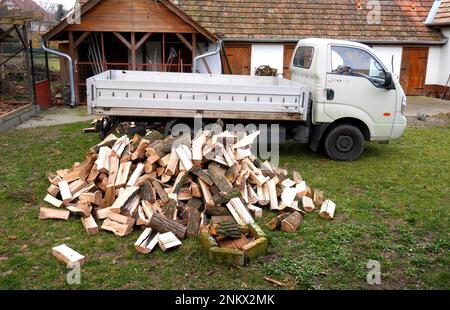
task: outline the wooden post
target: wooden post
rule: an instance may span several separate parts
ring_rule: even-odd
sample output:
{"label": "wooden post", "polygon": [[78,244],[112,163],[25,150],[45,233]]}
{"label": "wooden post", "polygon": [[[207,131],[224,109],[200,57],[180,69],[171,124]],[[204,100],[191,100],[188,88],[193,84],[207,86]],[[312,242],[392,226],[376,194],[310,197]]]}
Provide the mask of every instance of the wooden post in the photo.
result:
{"label": "wooden post", "polygon": [[162,59],[163,57],[162,66],[162,72],[163,72],[167,71],[165,69],[165,56],[166,58],[165,51],[165,33],[162,33]]}
{"label": "wooden post", "polygon": [[24,44],[25,57],[25,61],[27,76],[27,85],[29,97],[30,102],[34,104],[37,102],[35,102],[34,89],[34,85],[32,81],[32,74],[33,74],[31,66],[31,56],[29,47],[27,46],[28,42],[28,38],[27,27],[28,23],[25,23],[22,27],[23,36],[23,40],[25,43],[21,42]]}
{"label": "wooden post", "polygon": [[[193,33],[192,36],[192,67],[191,71],[193,70],[194,62],[194,60],[196,56],[196,50],[197,40],[196,33]],[[192,72],[195,73],[197,72]]]}
{"label": "wooden post", "polygon": [[136,70],[136,47],[135,32],[131,32],[131,60],[132,70]]}
{"label": "wooden post", "polygon": [[100,36],[101,38],[101,45],[102,61],[102,67],[104,71],[108,70],[106,62],[105,52],[104,41],[104,32],[101,32]]}

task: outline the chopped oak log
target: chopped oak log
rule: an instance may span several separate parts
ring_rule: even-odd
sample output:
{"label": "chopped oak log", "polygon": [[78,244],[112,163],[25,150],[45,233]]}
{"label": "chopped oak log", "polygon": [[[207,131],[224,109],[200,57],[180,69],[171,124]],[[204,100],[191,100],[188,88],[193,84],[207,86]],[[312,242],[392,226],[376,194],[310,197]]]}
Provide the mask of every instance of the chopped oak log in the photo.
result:
{"label": "chopped oak log", "polygon": [[203,179],[199,178],[198,181],[198,183],[202,193],[203,199],[205,205],[205,209],[211,208],[215,205],[213,201],[209,186],[205,182]]}
{"label": "chopped oak log", "polygon": [[303,178],[301,176],[299,172],[295,171],[293,172],[293,176],[294,182],[297,184],[301,184],[299,183],[303,182]]}
{"label": "chopped oak log", "polygon": [[304,211],[307,212],[314,212],[315,208],[314,202],[313,201],[310,197],[306,196],[303,196],[302,199],[302,206]]}
{"label": "chopped oak log", "polygon": [[297,198],[300,199],[302,199],[302,197],[307,195],[307,186],[305,182],[303,181],[296,185],[297,194]]}
{"label": "chopped oak log", "polygon": [[98,176],[99,176],[100,172],[97,168],[97,166],[98,165],[94,164],[87,178],[87,182],[90,183],[94,183]]}
{"label": "chopped oak log", "polygon": [[56,198],[49,194],[47,194],[44,199],[44,201],[54,206],[55,207],[59,208],[63,206],[63,201],[60,200]]}
{"label": "chopped oak log", "polygon": [[145,180],[140,187],[140,192],[142,200],[145,200],[149,202],[153,202],[156,201],[156,192],[154,188],[152,186],[150,181],[149,180]]}
{"label": "chopped oak log", "polygon": [[178,247],[182,245],[181,241],[176,237],[174,233],[170,232],[165,232],[167,233],[162,233],[158,235],[158,243],[160,247],[164,252],[170,249],[172,249]]}
{"label": "chopped oak log", "polygon": [[203,197],[202,196],[199,185],[195,182],[191,182],[190,186],[190,190],[192,197],[199,198]]}
{"label": "chopped oak log", "polygon": [[192,160],[191,161],[192,155],[192,154],[190,150],[187,146],[183,145],[181,145],[175,149],[176,153],[178,154],[179,158],[186,170],[186,171],[190,171],[193,167]]}
{"label": "chopped oak log", "polygon": [[253,205],[249,205],[248,208],[253,215],[254,218],[262,218],[263,214],[263,210],[260,208]]}
{"label": "chopped oak log", "polygon": [[208,171],[203,170],[200,168],[195,168],[191,171],[190,172],[197,176],[207,184],[207,185],[212,186],[214,183],[210,175],[206,172]]}
{"label": "chopped oak log", "polygon": [[101,229],[109,231],[114,233],[115,235],[120,236],[124,236],[129,234],[132,232],[135,221],[133,218],[123,215],[114,213],[110,213],[103,223],[101,227]]}
{"label": "chopped oak log", "polygon": [[67,210],[61,209],[53,209],[45,207],[40,207],[39,219],[53,219],[68,220],[71,213]]}
{"label": "chopped oak log", "polygon": [[201,212],[200,212],[195,208],[192,207],[188,208],[188,222],[186,234],[189,237],[197,237],[199,233],[199,229],[201,220]]}
{"label": "chopped oak log", "polygon": [[51,196],[56,197],[59,193],[59,187],[52,184],[48,187],[47,191]]}
{"label": "chopped oak log", "polygon": [[324,195],[323,191],[315,190],[314,193],[313,200],[315,205],[320,206],[322,206],[323,202],[325,201],[324,196]]}
{"label": "chopped oak log", "polygon": [[245,206],[240,198],[234,198],[230,200],[230,202],[234,208],[245,224],[249,224],[254,223],[254,220],[251,214]]}
{"label": "chopped oak log", "polygon": [[128,162],[122,162],[119,167],[119,171],[116,179],[115,186],[117,188],[119,188],[125,186],[127,182],[129,174],[131,169],[132,163],[131,161],[126,161]]}
{"label": "chopped oak log", "polygon": [[234,145],[233,146],[234,149],[244,148],[254,143],[255,139],[259,136],[260,132],[259,130],[241,139]]}
{"label": "chopped oak log", "polygon": [[73,194],[78,192],[82,189],[88,185],[87,182],[81,179],[78,179],[69,184],[69,189],[72,194],[72,196],[74,196]]}
{"label": "chopped oak log", "polygon": [[327,219],[333,219],[336,207],[336,204],[330,200],[326,200],[322,205],[319,213],[320,217]]}
{"label": "chopped oak log", "polygon": [[156,192],[160,198],[163,202],[163,203],[167,203],[169,200],[169,198],[167,194],[162,187],[161,183],[157,180],[152,180],[151,183]]}
{"label": "chopped oak log", "polygon": [[114,185],[116,181],[118,175],[120,162],[120,159],[113,151],[109,158],[109,169],[110,167],[108,182],[109,185]]}
{"label": "chopped oak log", "polygon": [[297,189],[295,188],[285,187],[282,193],[281,197],[282,201],[285,206],[291,206],[293,203],[296,197],[297,193]]}
{"label": "chopped oak log", "polygon": [[114,203],[116,198],[115,191],[116,190],[114,185],[107,185],[106,188],[105,192],[104,207],[110,207]]}
{"label": "chopped oak log", "polygon": [[57,258],[58,260],[62,261],[66,264],[68,268],[74,268],[79,267],[85,263],[86,259],[86,257],[80,254],[64,244],[52,248],[52,252],[53,256]]}
{"label": "chopped oak log", "polygon": [[65,207],[72,213],[72,214],[77,215],[84,217],[86,217],[90,216],[92,211],[92,207],[90,203],[88,202],[83,202],[79,201],[76,205],[70,205]]}
{"label": "chopped oak log", "polygon": [[268,180],[270,181],[267,181],[268,188],[270,199],[270,206],[271,210],[278,210],[279,208],[275,182],[272,180]]}
{"label": "chopped oak log", "polygon": [[123,207],[125,207],[127,203],[133,199],[135,195],[137,195],[139,191],[139,187],[127,187],[122,194],[119,195],[111,207],[111,211],[115,213],[120,213]]}
{"label": "chopped oak log", "polygon": [[151,228],[146,228],[135,243],[134,245],[137,251],[142,254],[149,254],[158,243],[158,233],[154,233]]}
{"label": "chopped oak log", "polygon": [[153,213],[150,219],[149,227],[158,232],[162,233],[169,232],[173,232],[178,238],[183,239],[185,236],[187,228],[183,225],[171,219],[169,219],[162,215],[157,213]]}
{"label": "chopped oak log", "polygon": [[106,219],[110,213],[112,213],[111,209],[109,208],[99,208],[101,209],[96,209],[94,212],[96,218],[99,219]]}
{"label": "chopped oak log", "polygon": [[294,211],[289,215],[281,221],[281,230],[285,232],[293,232],[297,230],[301,223],[303,219],[303,216],[298,212]]}
{"label": "chopped oak log", "polygon": [[179,161],[179,157],[177,153],[178,152],[172,151],[170,154],[169,161],[168,163],[165,171],[164,174],[168,176],[172,176],[175,174]]}
{"label": "chopped oak log", "polygon": [[72,194],[70,190],[69,185],[67,181],[62,181],[58,183],[58,187],[59,187],[62,199],[64,204],[70,203],[72,200]]}
{"label": "chopped oak log", "polygon": [[103,201],[102,194],[101,192],[97,190],[97,191],[93,193],[85,192],[81,193],[79,198],[81,202],[87,202],[93,204],[97,206],[101,206],[103,205]]}
{"label": "chopped oak log", "polygon": [[238,239],[242,237],[242,233],[241,226],[239,225],[234,221],[230,222],[224,222],[220,223],[216,230],[216,235],[219,237],[223,237],[227,238]]}
{"label": "chopped oak log", "polygon": [[130,177],[126,185],[126,186],[130,187],[134,187],[137,185],[137,181],[139,177],[143,174],[144,170],[144,164],[142,163],[138,163],[134,171]]}
{"label": "chopped oak log", "polygon": [[97,224],[95,221],[95,220],[92,215],[89,215],[89,217],[82,217],[81,220],[84,227],[88,234],[93,235],[98,233],[99,229]]}
{"label": "chopped oak log", "polygon": [[289,217],[289,213],[283,213],[279,215],[271,220],[266,226],[270,229],[274,231],[275,230],[280,229],[281,225],[281,223],[288,215]]}
{"label": "chopped oak log", "polygon": [[139,144],[138,146],[132,155],[131,158],[132,161],[141,161],[145,159],[146,152],[146,148],[150,145],[150,141],[145,139],[142,139]]}
{"label": "chopped oak log", "polygon": [[106,146],[100,148],[98,157],[96,162],[98,170],[105,173],[109,173],[110,169],[110,165],[109,167],[110,162],[109,160],[111,153],[112,152],[110,148]]}

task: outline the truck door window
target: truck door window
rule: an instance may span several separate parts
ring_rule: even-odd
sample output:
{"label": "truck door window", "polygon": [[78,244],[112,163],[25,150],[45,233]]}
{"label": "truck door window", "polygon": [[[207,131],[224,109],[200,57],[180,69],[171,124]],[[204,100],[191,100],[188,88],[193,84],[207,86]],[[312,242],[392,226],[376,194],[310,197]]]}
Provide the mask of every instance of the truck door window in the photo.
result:
{"label": "truck door window", "polygon": [[293,64],[294,66],[306,69],[310,69],[312,62],[314,52],[314,48],[312,47],[302,46],[298,48],[296,52],[293,60]]}
{"label": "truck door window", "polygon": [[376,87],[383,87],[385,81],[386,73],[381,64],[369,53],[361,49],[348,47],[334,46],[332,48],[332,73],[337,74],[354,76],[366,78]]}

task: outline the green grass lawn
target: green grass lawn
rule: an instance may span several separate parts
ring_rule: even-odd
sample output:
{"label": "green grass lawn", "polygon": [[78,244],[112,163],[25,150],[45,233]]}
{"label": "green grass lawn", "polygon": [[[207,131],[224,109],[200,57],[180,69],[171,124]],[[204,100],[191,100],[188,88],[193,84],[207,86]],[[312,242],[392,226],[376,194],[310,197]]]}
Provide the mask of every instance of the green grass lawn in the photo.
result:
{"label": "green grass lawn", "polygon": [[[0,135],[0,289],[48,289],[69,288],[104,289],[273,289],[272,285],[263,279],[267,276],[286,283],[286,288],[305,289],[371,289],[375,288],[450,289],[449,223],[450,201],[450,128],[408,128],[404,138],[389,145],[369,144],[361,159],[352,163],[340,163],[329,160],[322,154],[311,154],[306,147],[290,144],[282,148],[281,164],[290,170],[298,170],[312,187],[323,189],[329,197],[337,203],[336,219],[330,222],[318,218],[317,213],[307,216],[300,229],[294,233],[270,232],[262,225],[275,215],[268,210],[259,222],[268,234],[270,243],[267,255],[259,258],[243,269],[210,264],[203,254],[196,239],[186,240],[178,250],[167,253],[158,250],[148,255],[139,255],[132,245],[139,235],[139,230],[122,239],[104,231],[92,237],[86,234],[79,218],[71,217],[69,221],[38,221],[38,210],[48,186],[45,172],[69,167],[74,161],[82,161],[88,148],[97,143],[97,136],[82,134],[82,128],[88,124],[68,125],[8,132]],[[82,267],[81,284],[77,286],[66,285],[66,267],[52,256],[51,248],[64,242],[86,256],[89,261]],[[381,286],[370,286],[366,283],[367,263],[371,259],[381,262],[382,282]],[[31,192],[36,194],[36,202],[29,202]],[[18,191],[24,198],[17,197]]]}

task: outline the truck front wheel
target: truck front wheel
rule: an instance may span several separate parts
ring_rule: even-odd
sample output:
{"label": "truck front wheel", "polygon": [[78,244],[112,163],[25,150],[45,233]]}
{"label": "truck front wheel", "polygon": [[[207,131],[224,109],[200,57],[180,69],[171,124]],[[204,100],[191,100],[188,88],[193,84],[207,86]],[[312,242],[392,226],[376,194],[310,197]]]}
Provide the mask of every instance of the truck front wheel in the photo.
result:
{"label": "truck front wheel", "polygon": [[355,126],[348,124],[339,125],[331,130],[326,137],[324,143],[325,150],[328,156],[332,159],[338,161],[352,161],[357,159],[362,153],[364,149],[364,137],[360,129]]}

